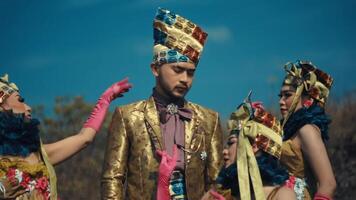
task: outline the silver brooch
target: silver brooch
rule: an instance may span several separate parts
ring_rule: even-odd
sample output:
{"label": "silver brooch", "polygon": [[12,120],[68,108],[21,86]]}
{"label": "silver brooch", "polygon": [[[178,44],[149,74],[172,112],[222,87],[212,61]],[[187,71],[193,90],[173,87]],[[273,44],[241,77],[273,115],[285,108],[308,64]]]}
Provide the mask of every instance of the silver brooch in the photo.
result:
{"label": "silver brooch", "polygon": [[172,115],[178,113],[178,106],[172,103],[170,104],[168,104],[167,107],[167,113],[171,114]]}
{"label": "silver brooch", "polygon": [[207,156],[207,152],[206,151],[202,151],[200,154],[201,161],[202,159],[203,161],[206,160]]}

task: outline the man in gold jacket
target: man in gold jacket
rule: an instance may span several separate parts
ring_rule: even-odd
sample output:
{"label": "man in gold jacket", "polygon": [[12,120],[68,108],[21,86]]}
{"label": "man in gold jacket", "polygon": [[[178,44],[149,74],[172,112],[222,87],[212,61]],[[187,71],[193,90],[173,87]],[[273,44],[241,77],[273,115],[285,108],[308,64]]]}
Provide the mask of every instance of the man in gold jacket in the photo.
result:
{"label": "man in gold jacket", "polygon": [[199,200],[214,182],[221,166],[222,135],[218,113],[188,101],[184,98],[191,87],[195,72],[207,35],[201,28],[188,20],[167,10],[159,8],[154,21],[154,58],[150,68],[156,80],[156,84],[152,96],[148,99],[117,108],[114,114],[109,132],[102,177],[102,199],[156,199],[158,172],[160,157],[156,154],[156,150],[164,150],[171,156],[174,146],[178,146],[178,158],[176,167],[170,179],[170,199],[180,199]]}

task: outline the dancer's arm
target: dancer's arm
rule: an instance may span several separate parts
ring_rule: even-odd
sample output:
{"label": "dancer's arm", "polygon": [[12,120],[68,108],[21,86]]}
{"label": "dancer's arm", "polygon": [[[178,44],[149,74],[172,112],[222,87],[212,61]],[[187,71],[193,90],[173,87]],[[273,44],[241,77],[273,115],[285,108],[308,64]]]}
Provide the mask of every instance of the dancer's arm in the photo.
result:
{"label": "dancer's arm", "polygon": [[45,150],[48,156],[51,163],[55,164],[59,163],[72,156],[78,152],[92,142],[96,134],[99,130],[104,120],[111,101],[118,97],[121,97],[123,93],[128,91],[131,87],[127,79],[121,81],[114,84],[110,87],[102,94],[94,108],[90,116],[78,134],[71,136],[59,141],[49,144],[44,145]]}
{"label": "dancer's arm", "polygon": [[330,198],[332,198],[336,187],[336,181],[334,175],[329,158],[327,153],[326,148],[322,140],[320,130],[316,126],[308,124],[304,126],[299,130],[298,137],[300,139],[302,151],[308,160],[315,176],[317,180],[318,185],[317,186],[317,193],[321,194]]}
{"label": "dancer's arm", "polygon": [[286,200],[284,199],[293,200],[297,200],[296,195],[293,189],[286,187],[284,187],[284,186],[280,188],[277,192],[274,199],[279,200]]}
{"label": "dancer's arm", "polygon": [[163,151],[157,150],[157,154],[161,157],[161,161],[159,166],[158,177],[157,196],[157,200],[170,200],[169,187],[169,181],[172,173],[176,165],[178,154],[177,146],[175,144],[174,146],[173,153],[172,157],[168,155],[166,151]]}

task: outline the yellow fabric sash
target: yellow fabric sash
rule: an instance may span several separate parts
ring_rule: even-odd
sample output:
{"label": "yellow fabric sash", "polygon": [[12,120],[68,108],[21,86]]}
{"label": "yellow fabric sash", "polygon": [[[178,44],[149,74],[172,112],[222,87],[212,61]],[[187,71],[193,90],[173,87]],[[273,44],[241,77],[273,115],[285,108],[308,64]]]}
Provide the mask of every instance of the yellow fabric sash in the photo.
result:
{"label": "yellow fabric sash", "polygon": [[44,162],[47,168],[47,170],[49,174],[50,186],[51,191],[50,192],[50,199],[53,200],[57,200],[57,179],[55,171],[53,166],[50,162],[47,154],[44,149],[42,141],[41,142],[41,155]]}
{"label": "yellow fabric sash", "polygon": [[249,138],[254,139],[259,134],[263,135],[272,140],[277,144],[282,145],[282,138],[276,133],[273,130],[262,124],[250,119],[250,114],[251,110],[248,103],[244,103],[232,115],[229,123],[235,127],[239,127],[239,123],[241,128],[239,135],[238,145],[237,150],[237,161],[238,177],[240,193],[240,200],[251,200],[250,187],[250,178],[252,183],[254,194],[255,200],[262,200],[266,199],[264,194],[262,181],[257,162],[250,142]]}

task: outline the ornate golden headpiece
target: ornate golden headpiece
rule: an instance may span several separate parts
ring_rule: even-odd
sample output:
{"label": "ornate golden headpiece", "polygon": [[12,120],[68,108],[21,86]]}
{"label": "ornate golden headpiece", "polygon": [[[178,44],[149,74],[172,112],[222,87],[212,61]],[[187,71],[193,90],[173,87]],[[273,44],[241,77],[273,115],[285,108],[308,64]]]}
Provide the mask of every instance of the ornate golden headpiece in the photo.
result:
{"label": "ornate golden headpiece", "polygon": [[252,108],[251,101],[246,99],[237,109],[236,111],[232,113],[228,122],[228,130],[231,132],[239,132],[239,137],[241,134],[241,132],[253,142],[252,144],[260,149],[273,156],[279,159],[281,154],[281,148],[283,132],[280,123],[278,119],[270,113],[263,109],[262,107]]}
{"label": "ornate golden headpiece", "polygon": [[251,198],[249,185],[250,186],[249,180],[251,179],[256,199],[265,199],[263,189],[261,178],[258,166],[252,147],[254,146],[279,159],[281,155],[282,141],[283,132],[279,122],[276,117],[267,112],[262,108],[253,108],[250,99],[250,93],[243,103],[238,107],[236,111],[232,113],[228,125],[229,131],[239,131],[237,151],[237,162],[238,176],[240,191],[241,199],[249,199]]}
{"label": "ornate golden headpiece", "polygon": [[297,60],[299,61],[293,63],[289,61],[285,66],[286,76],[283,83],[285,85],[291,85],[296,88],[296,94],[292,102],[288,115],[284,120],[282,126],[286,123],[290,115],[294,112],[300,98],[303,93],[307,93],[310,97],[317,101],[318,104],[323,108],[325,104],[329,95],[329,92],[333,83],[333,78],[328,74],[324,72],[319,69],[309,61],[301,61]]}
{"label": "ornate golden headpiece", "polygon": [[303,89],[314,99],[321,103],[321,105],[324,105],[329,95],[329,91],[331,87],[333,82],[333,78],[329,75],[319,69],[309,61],[298,61],[294,63],[289,62],[285,65],[285,69],[287,73],[286,78],[285,76],[284,84],[290,85],[294,85],[298,87],[303,85]]}
{"label": "ornate golden headpiece", "polygon": [[0,104],[4,102],[4,100],[8,97],[14,92],[16,91],[17,92],[19,91],[18,86],[17,88],[16,84],[12,83],[9,82],[8,74],[6,74],[2,77],[0,77]]}

